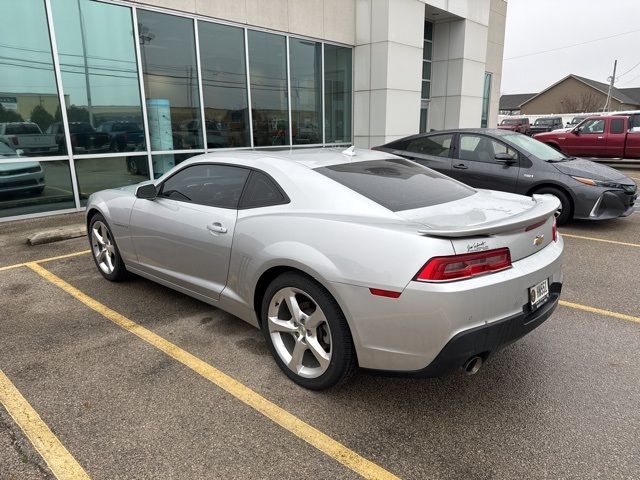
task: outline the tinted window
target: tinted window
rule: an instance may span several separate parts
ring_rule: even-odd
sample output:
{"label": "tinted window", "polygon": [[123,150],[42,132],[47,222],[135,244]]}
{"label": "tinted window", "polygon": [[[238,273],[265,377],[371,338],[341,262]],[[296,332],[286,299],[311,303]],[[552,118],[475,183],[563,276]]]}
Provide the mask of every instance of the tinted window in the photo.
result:
{"label": "tinted window", "polygon": [[579,128],[580,132],[585,134],[589,134],[604,133],[605,121],[602,119],[595,119],[591,120],[586,120]]}
{"label": "tinted window", "polygon": [[[15,147],[22,149],[25,156],[57,155],[61,153],[55,138],[42,134],[55,120],[60,115],[59,99],[54,71],[45,6],[44,1],[0,1],[0,131],[3,123],[32,121],[39,129],[21,133],[40,136],[15,140],[20,144]],[[29,209],[18,210],[19,213],[33,213]],[[11,215],[19,214],[14,211]]]}
{"label": "tinted window", "polygon": [[288,111],[286,37],[264,32],[249,30],[248,35],[248,46],[249,56],[254,144],[256,146],[289,145]]}
{"label": "tinted window", "polygon": [[247,184],[241,203],[240,208],[254,208],[280,204],[285,203],[288,201],[275,184],[269,177],[262,173],[257,171],[253,171]]}
{"label": "tinted window", "polygon": [[612,119],[611,121],[610,132],[613,134],[619,134],[624,132],[624,119]]}
{"label": "tinted window", "polygon": [[164,182],[159,196],[205,205],[226,208],[237,208],[249,171],[243,168],[223,165],[193,165],[179,171]]}
{"label": "tinted window", "polygon": [[453,135],[449,134],[447,135],[441,135],[422,137],[410,140],[406,148],[407,151],[420,154],[444,157],[448,157],[450,153]]}
{"label": "tinted window", "polygon": [[502,153],[507,153],[516,155],[516,151],[503,143],[497,141],[485,136],[480,135],[460,134],[460,147],[458,156],[461,160],[476,161],[490,163],[495,163],[495,154]]}
{"label": "tinted window", "polygon": [[387,159],[343,164],[315,169],[320,173],[385,207],[393,211],[399,211],[425,207],[453,201],[472,195],[474,190],[432,170],[403,159]]}
{"label": "tinted window", "polygon": [[324,81],[325,89],[325,131],[327,143],[351,142],[352,77],[352,49],[326,44],[324,45],[325,75]]}
{"label": "tinted window", "polygon": [[[82,122],[87,126],[76,133],[90,133],[104,122],[114,120],[133,121],[142,125],[142,113],[131,8],[87,0],[51,0],[64,93],[67,100],[67,115],[70,122]],[[145,148],[143,134],[134,139],[109,142],[108,148],[115,151],[141,150]],[[75,153],[86,153],[85,145],[72,143]],[[66,149],[66,143],[61,142],[62,149]],[[70,132],[75,132],[70,125]]]}
{"label": "tinted window", "polygon": [[244,29],[230,26],[198,21],[202,76],[202,82],[206,123],[207,147],[212,148],[250,146],[250,138],[245,61]]}
{"label": "tinted window", "polygon": [[290,38],[289,46],[290,52],[292,120],[293,144],[311,144],[322,143],[322,102],[321,79],[322,63],[321,44],[305,40]]}
{"label": "tinted window", "polygon": [[138,19],[139,39],[144,79],[151,149],[157,151],[203,148],[203,142],[201,124],[196,124],[198,128],[192,128],[194,120],[200,120],[198,81],[196,62],[194,27],[192,19],[142,10],[138,10]]}

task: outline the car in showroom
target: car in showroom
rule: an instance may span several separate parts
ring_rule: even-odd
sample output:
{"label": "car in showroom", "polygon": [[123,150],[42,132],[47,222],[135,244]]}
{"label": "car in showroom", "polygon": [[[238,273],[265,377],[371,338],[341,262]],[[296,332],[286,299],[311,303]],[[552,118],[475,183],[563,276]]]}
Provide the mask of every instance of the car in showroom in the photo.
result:
{"label": "car in showroom", "polygon": [[563,242],[556,229],[554,214],[560,203],[550,195],[527,197],[508,193],[477,190],[416,163],[388,153],[348,149],[311,149],[287,151],[232,151],[204,154],[180,163],[155,181],[93,193],[88,199],[86,214],[89,241],[97,269],[107,280],[120,281],[129,271],[211,304],[261,329],[276,363],[290,379],[309,389],[326,389],[347,378],[356,367],[417,376],[434,376],[460,369],[472,374],[503,346],[519,338],[545,321],[556,307],[561,290]]}
{"label": "car in showroom", "polygon": [[23,151],[20,149],[15,150],[5,143],[0,141],[0,196],[5,196],[17,194],[27,194],[40,195],[44,190],[46,185],[44,172],[41,164],[36,161],[18,161],[2,162],[1,160],[11,160],[22,157]]}
{"label": "car in showroom", "polygon": [[394,141],[376,148],[417,162],[476,188],[497,190],[525,195],[546,194],[555,196],[560,202],[561,207],[558,212],[558,223],[563,224],[572,219],[601,220],[627,216],[633,213],[638,194],[636,182],[617,170],[588,160],[570,157],[535,139],[518,133],[496,129],[458,129],[415,135]]}

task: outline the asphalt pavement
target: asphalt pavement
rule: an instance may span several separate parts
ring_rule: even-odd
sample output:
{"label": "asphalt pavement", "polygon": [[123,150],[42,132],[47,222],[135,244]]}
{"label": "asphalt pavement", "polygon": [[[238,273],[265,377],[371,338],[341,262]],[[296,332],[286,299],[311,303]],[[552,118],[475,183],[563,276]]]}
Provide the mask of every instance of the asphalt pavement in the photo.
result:
{"label": "asphalt pavement", "polygon": [[[118,285],[102,279],[88,254],[86,238],[33,247],[24,244],[27,234],[42,227],[75,223],[81,216],[71,215],[0,224],[0,370],[42,421],[26,415],[43,438],[55,437],[89,479],[334,478],[393,475],[408,479],[598,478],[607,479],[639,478],[640,466],[640,293],[637,280],[640,269],[640,213],[627,218],[598,223],[576,222],[560,230],[565,234],[565,282],[561,305],[547,322],[518,342],[506,348],[473,377],[456,374],[439,379],[415,380],[357,374],[349,383],[329,392],[311,392],[297,387],[281,373],[270,356],[260,332],[231,315],[136,276]],[[0,408],[0,479],[54,478],[51,466],[36,449],[34,440],[4,408]],[[61,256],[35,265],[13,265]]]}

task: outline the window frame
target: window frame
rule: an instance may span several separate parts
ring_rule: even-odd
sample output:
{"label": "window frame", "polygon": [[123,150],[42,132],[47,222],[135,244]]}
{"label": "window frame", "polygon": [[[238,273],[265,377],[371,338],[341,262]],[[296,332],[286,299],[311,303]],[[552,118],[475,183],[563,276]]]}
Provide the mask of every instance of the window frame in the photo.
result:
{"label": "window frame", "polygon": [[[185,203],[214,208],[222,208],[228,210],[247,210],[255,208],[263,208],[269,206],[281,205],[290,203],[291,201],[289,197],[276,180],[268,173],[260,169],[231,163],[205,161],[207,162],[196,162],[185,165],[160,182],[155,184],[156,189],[158,193],[156,197]],[[238,202],[237,207],[231,207],[203,204],[198,202],[162,196],[162,190],[167,181],[186,169],[194,166],[220,166],[233,167],[249,171],[242,189]],[[253,206],[242,206],[246,191],[253,172],[257,172],[266,176],[283,196],[285,201],[280,202],[267,205]]]}

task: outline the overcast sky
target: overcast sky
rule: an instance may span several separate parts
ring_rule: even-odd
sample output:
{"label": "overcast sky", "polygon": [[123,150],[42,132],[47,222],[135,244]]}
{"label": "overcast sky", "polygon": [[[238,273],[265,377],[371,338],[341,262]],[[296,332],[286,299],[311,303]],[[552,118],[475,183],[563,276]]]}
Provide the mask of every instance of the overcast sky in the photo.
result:
{"label": "overcast sky", "polygon": [[[571,73],[604,82],[611,76],[614,59],[618,60],[615,87],[640,87],[640,65],[625,73],[640,62],[640,0],[508,0],[502,84],[501,93],[530,93],[539,91]],[[530,54],[553,49],[557,50],[535,55]],[[567,48],[561,48],[584,42],[588,43]],[[604,37],[613,37],[597,41],[589,42]],[[623,35],[618,35],[626,32],[634,32]]]}

